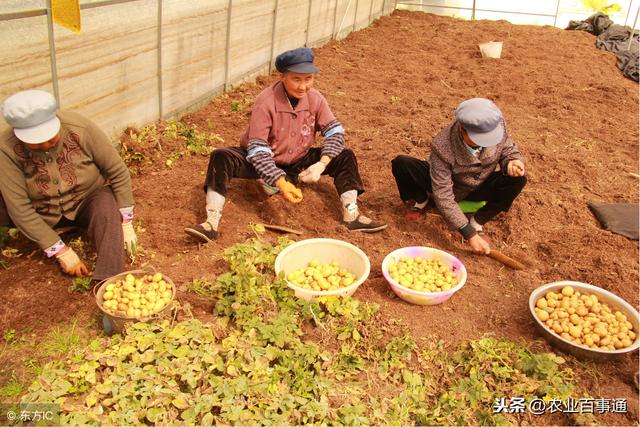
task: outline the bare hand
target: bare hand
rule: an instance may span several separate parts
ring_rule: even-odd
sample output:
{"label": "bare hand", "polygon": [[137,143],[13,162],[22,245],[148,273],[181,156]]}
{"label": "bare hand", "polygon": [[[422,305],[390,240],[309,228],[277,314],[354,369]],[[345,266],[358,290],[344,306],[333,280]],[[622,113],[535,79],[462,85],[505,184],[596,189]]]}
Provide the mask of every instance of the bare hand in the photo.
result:
{"label": "bare hand", "polygon": [[525,168],[523,162],[519,160],[512,160],[508,162],[507,167],[507,172],[508,176],[516,177],[520,176],[524,176],[525,172]]}
{"label": "bare hand", "polygon": [[475,253],[487,255],[490,253],[490,246],[488,242],[480,236],[481,235],[476,234],[468,240],[469,243]]}

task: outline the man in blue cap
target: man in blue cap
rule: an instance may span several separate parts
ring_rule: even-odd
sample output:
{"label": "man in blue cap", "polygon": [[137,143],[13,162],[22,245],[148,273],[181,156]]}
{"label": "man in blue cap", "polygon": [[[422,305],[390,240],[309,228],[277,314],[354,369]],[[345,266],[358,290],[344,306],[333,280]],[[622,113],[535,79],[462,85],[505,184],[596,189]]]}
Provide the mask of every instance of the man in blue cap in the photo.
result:
{"label": "man in blue cap", "polygon": [[[413,214],[423,212],[432,198],[450,228],[458,230],[469,243],[475,252],[487,254],[491,251],[488,241],[482,238],[483,226],[501,212],[507,211],[526,184],[525,169],[522,155],[508,134],[502,112],[492,101],[482,98],[474,98],[462,102],[456,109],[455,120],[435,137],[431,145],[431,152],[428,162],[401,154],[392,160],[392,171],[398,187],[401,199],[409,206]],[[470,219],[465,216],[457,202],[464,199],[471,201],[487,201]]]}
{"label": "man in blue cap", "polygon": [[[320,70],[313,64],[314,55],[311,49],[299,48],[281,53],[275,60],[276,69],[282,74],[277,82],[263,90],[256,99],[248,126],[240,140],[240,147],[217,148],[211,155],[204,187],[207,217],[204,222],[185,228],[185,232],[200,241],[206,243],[217,238],[220,219],[227,194],[227,186],[231,178],[258,179],[265,192],[270,195],[280,193],[288,202],[296,204],[304,200],[298,183],[312,184],[319,181],[321,174],[332,177],[343,207],[343,221],[348,231],[375,232],[385,229],[386,224],[371,220],[359,212],[356,199],[364,190],[354,152],[344,147],[344,129],[332,112],[325,98],[313,87],[314,75]],[[313,147],[318,131],[323,137],[323,147]]]}

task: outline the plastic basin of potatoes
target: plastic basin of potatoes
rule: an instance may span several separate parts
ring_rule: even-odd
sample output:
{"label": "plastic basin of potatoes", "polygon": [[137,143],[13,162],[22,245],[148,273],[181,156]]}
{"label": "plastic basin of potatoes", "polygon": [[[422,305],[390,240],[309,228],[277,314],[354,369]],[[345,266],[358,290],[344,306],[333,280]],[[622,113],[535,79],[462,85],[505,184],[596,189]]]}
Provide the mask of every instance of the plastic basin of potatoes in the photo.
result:
{"label": "plastic basin of potatoes", "polygon": [[[640,321],[638,313],[633,307],[624,300],[616,295],[599,287],[579,282],[569,281],[558,281],[541,286],[534,290],[529,297],[529,310],[535,321],[536,328],[549,342],[557,348],[567,353],[569,353],[579,358],[604,361],[620,358],[625,354],[637,350],[640,345],[640,336],[639,329]],[[619,311],[625,314],[633,326],[633,329],[637,335],[633,343],[629,346],[625,348],[614,350],[609,350],[593,349],[583,345],[567,340],[546,327],[543,323],[537,316],[535,312],[536,301],[545,295],[549,292],[556,291],[560,292],[564,286],[570,286],[584,294],[593,294],[597,296],[598,300],[608,305],[614,312]]]}
{"label": "plastic basin of potatoes", "polygon": [[346,269],[357,277],[350,286],[330,291],[319,291],[302,288],[292,283],[287,280],[287,284],[295,293],[297,297],[305,299],[312,299],[317,297],[330,295],[351,296],[356,290],[367,278],[370,272],[370,262],[366,254],[355,245],[341,240],[322,238],[314,238],[296,242],[282,250],[275,260],[275,270],[276,274],[283,272],[286,279],[291,272],[299,269],[306,268],[311,259],[316,259],[321,265],[335,261],[340,262],[340,267]]}
{"label": "plastic basin of potatoes", "polygon": [[[467,272],[465,267],[461,261],[454,256],[446,252],[434,248],[419,246],[402,248],[395,250],[387,255],[384,259],[382,265],[382,271],[384,276],[394,293],[399,297],[408,302],[419,305],[435,305],[443,303],[463,287],[467,279]],[[450,268],[454,273],[458,281],[456,285],[448,290],[439,292],[420,292],[403,286],[393,279],[389,272],[389,264],[392,260],[397,263],[401,257],[410,258],[419,257],[427,259],[438,259]]]}
{"label": "plastic basin of potatoes", "polygon": [[163,279],[172,286],[172,294],[171,299],[167,305],[159,312],[146,317],[126,317],[117,316],[108,312],[103,306],[104,299],[103,298],[107,284],[114,283],[118,280],[124,280],[127,275],[131,274],[137,278],[141,276],[149,274],[154,275],[155,270],[136,270],[124,272],[106,279],[94,289],[97,304],[99,309],[108,319],[109,327],[113,332],[122,332],[126,324],[140,321],[145,322],[160,317],[170,312],[173,307],[176,294],[176,286],[170,278],[163,274]]}

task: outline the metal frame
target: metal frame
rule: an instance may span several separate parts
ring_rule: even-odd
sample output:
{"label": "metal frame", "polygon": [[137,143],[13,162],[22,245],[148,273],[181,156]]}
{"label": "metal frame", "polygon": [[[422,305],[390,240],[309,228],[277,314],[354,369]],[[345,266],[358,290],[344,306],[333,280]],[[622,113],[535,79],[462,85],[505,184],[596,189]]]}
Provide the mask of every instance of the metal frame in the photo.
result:
{"label": "metal frame", "polygon": [[163,107],[163,82],[162,75],[163,77],[162,68],[162,25],[163,21],[162,19],[163,15],[162,10],[162,0],[157,0],[158,13],[157,46],[157,62],[158,70],[157,74],[158,82],[158,113],[160,118],[164,118]]}
{"label": "metal frame", "polygon": [[225,59],[224,87],[224,91],[227,91],[230,86],[229,76],[230,58],[230,48],[231,30],[231,26],[232,10],[233,0],[228,0],[227,11],[227,27],[226,36]]}
{"label": "metal frame", "polygon": [[[164,110],[163,94],[164,92],[162,39],[163,35],[163,0],[157,0],[157,67],[158,115],[160,119],[176,116],[182,111],[186,111],[193,105],[199,104],[222,92],[229,90],[233,82],[231,82],[230,63],[233,0],[228,0],[227,4],[226,43],[225,49],[224,82],[217,88],[204,94],[189,104],[167,113]],[[60,106],[60,97],[54,27],[51,4],[51,0],[46,0],[46,8],[0,14],[0,22],[33,17],[45,16],[47,25],[52,88],[54,95]],[[338,23],[338,10],[341,0],[335,0],[331,35],[312,41],[310,35],[311,16],[313,4],[313,0],[308,0],[305,46],[316,43],[323,44],[337,37],[343,29],[335,30]],[[269,63],[261,65],[233,79],[239,81],[265,68],[271,69],[273,64],[279,0],[275,0],[273,15],[271,50]],[[80,9],[84,10],[121,4],[138,2],[142,0],[105,0],[92,3],[80,5]],[[374,0],[370,0],[369,17],[369,24],[374,18]],[[351,31],[355,30],[360,0],[356,0],[356,7],[353,25]],[[379,16],[387,13],[388,1],[383,0]],[[348,0],[345,14],[342,18],[343,23],[350,6],[351,0]],[[392,5],[394,10],[398,2],[394,1]]]}
{"label": "metal frame", "polygon": [[53,93],[59,107],[60,105],[60,100],[58,80],[57,71],[57,66],[55,50],[55,41],[53,23],[51,0],[46,1],[47,8],[46,8],[48,36],[50,56],[50,63],[52,79]]}
{"label": "metal frame", "polygon": [[336,28],[338,8],[339,0],[335,0],[335,4],[334,15],[332,30],[332,34],[331,38],[334,39],[336,38]]}
{"label": "metal frame", "polygon": [[450,6],[418,3],[414,3],[402,1],[396,2],[396,6],[398,4],[412,6],[428,7],[450,9],[463,10],[467,10],[472,12],[472,20],[476,20],[475,19],[476,12],[486,12],[507,14],[511,14],[532,16],[553,17],[557,20],[557,16],[559,8],[559,1],[555,16],[554,14],[527,13],[529,12],[508,11],[504,10],[484,9],[475,8],[476,0],[474,0],[472,7]]}
{"label": "metal frame", "polygon": [[309,45],[309,38],[310,28],[311,14],[313,2],[313,0],[309,0],[308,10],[307,15],[307,23],[305,37],[305,45],[303,46],[308,47]]}
{"label": "metal frame", "polygon": [[269,61],[269,72],[271,74],[274,61],[274,52],[275,42],[276,30],[277,18],[279,6],[279,0],[275,0],[273,15],[272,26],[271,43]]}

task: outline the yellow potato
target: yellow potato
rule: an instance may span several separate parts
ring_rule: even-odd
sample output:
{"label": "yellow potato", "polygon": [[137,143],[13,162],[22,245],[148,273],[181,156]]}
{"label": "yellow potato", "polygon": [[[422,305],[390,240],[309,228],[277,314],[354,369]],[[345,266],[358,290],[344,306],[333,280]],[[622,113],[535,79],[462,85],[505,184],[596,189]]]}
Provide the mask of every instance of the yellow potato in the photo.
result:
{"label": "yellow potato", "polygon": [[567,297],[573,295],[574,293],[574,291],[573,287],[569,286],[566,286],[562,288],[562,295]]}
{"label": "yellow potato", "polygon": [[[317,259],[312,259],[306,267],[290,272],[287,276],[287,280],[297,286],[311,290],[334,290],[351,285],[357,277],[341,267],[337,260],[327,264],[320,264]],[[397,270],[394,265],[394,271],[389,272],[399,279],[400,278]]]}
{"label": "yellow potato", "polygon": [[[391,277],[402,286],[421,292],[440,292],[448,290],[457,285],[458,280],[455,274],[448,266],[438,259],[427,259],[420,257],[412,258],[402,257],[396,262],[390,263],[389,270]],[[392,271],[391,266],[394,267]]]}
{"label": "yellow potato", "polygon": [[612,310],[610,306],[604,302],[600,302],[595,295],[584,294],[566,285],[560,293],[549,292],[536,301],[535,315],[546,327],[564,338],[577,344],[581,344],[591,348],[610,350],[626,348],[633,343],[637,335],[624,312]]}

